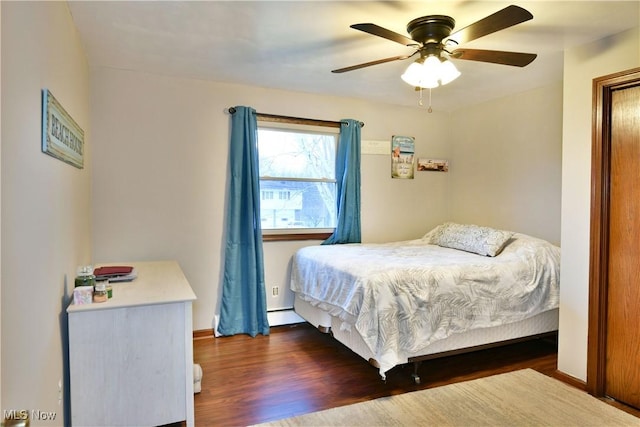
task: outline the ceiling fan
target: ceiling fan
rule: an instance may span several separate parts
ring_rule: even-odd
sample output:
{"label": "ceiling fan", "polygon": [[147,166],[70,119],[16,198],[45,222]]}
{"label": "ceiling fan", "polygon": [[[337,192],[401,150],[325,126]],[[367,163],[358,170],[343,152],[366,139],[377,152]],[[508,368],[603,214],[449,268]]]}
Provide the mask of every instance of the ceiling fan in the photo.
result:
{"label": "ceiling fan", "polygon": [[416,88],[430,88],[450,82],[461,75],[448,58],[475,61],[522,67],[526,66],[536,58],[536,54],[517,52],[457,48],[450,51],[449,47],[465,43],[529,20],[533,18],[532,14],[519,6],[511,5],[453,33],[455,21],[452,17],[441,15],[430,15],[417,18],[406,24],[410,38],[372,23],[353,24],[352,28],[408,46],[417,48],[412,54],[391,57],[333,70],[332,73],[342,73],[384,63],[410,58],[419,53],[421,57],[410,65],[401,78]]}

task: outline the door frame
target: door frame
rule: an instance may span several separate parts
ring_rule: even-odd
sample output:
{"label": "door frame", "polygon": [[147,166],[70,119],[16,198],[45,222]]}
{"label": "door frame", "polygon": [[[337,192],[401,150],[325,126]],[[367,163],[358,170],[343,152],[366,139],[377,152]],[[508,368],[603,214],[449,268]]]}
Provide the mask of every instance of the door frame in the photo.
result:
{"label": "door frame", "polygon": [[629,70],[597,78],[593,80],[591,194],[590,246],[588,331],[587,366],[587,391],[597,397],[605,396],[606,376],[606,344],[607,332],[608,258],[609,241],[610,187],[611,119],[611,104],[613,91],[640,84],[640,67]]}

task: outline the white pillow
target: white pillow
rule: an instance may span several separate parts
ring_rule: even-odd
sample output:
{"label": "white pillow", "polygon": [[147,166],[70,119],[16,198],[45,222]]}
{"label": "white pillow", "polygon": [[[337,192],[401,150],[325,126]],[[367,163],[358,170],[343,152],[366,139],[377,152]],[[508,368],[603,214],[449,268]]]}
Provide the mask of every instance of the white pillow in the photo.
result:
{"label": "white pillow", "polygon": [[456,249],[492,257],[498,255],[502,250],[514,233],[512,232],[469,224],[460,224],[448,222],[435,228],[425,236],[429,243],[444,247]]}

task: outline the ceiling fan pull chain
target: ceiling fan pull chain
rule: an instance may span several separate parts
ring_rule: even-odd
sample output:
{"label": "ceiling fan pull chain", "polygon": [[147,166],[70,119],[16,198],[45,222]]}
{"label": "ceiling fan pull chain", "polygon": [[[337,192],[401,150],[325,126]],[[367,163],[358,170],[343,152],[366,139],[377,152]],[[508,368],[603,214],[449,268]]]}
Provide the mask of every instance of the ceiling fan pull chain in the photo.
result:
{"label": "ceiling fan pull chain", "polygon": [[[419,90],[419,98],[418,105],[419,107],[423,107],[424,106],[423,97],[423,92],[424,88],[420,87]],[[431,105],[431,88],[429,88],[429,106],[427,110],[430,113],[434,112],[433,111]]]}

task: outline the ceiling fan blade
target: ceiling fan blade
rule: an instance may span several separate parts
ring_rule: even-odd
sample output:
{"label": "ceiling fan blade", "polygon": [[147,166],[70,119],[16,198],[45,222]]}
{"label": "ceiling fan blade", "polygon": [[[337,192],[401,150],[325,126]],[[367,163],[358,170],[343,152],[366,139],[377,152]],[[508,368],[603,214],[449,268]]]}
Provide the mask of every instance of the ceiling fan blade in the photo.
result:
{"label": "ceiling fan blade", "polygon": [[415,53],[411,55],[397,56],[378,60],[360,64],[347,67],[334,70],[332,70],[332,73],[342,73],[359,69],[388,62],[407,59],[414,55]]}
{"label": "ceiling fan blade", "polygon": [[354,24],[349,27],[377,36],[408,46],[418,45],[418,43],[412,39],[379,26],[375,24],[369,23],[363,23],[359,24]]}
{"label": "ceiling fan blade", "polygon": [[529,20],[533,18],[532,14],[519,6],[511,5],[503,9],[476,22],[453,33],[448,39],[456,42],[459,44],[465,43]]}
{"label": "ceiling fan blade", "polygon": [[489,50],[467,49],[455,49],[450,55],[452,58],[466,60],[485,62],[522,67],[526,66],[534,60],[537,56],[536,54],[526,53]]}

